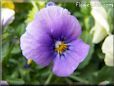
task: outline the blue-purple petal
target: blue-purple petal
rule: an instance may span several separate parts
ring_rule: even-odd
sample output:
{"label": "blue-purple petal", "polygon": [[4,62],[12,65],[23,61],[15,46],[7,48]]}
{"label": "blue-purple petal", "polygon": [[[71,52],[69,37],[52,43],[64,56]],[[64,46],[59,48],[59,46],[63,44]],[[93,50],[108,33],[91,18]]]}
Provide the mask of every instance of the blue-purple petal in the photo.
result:
{"label": "blue-purple petal", "polygon": [[38,12],[36,16],[35,21],[40,24],[41,28],[45,29],[46,30],[51,34],[52,34],[55,39],[62,38],[69,42],[76,39],[76,38],[80,36],[81,32],[81,27],[77,19],[73,16],[71,16],[69,11],[60,7],[56,6],[50,6],[52,7],[48,7],[43,9],[39,12]]}
{"label": "blue-purple petal", "polygon": [[53,72],[58,76],[66,77],[71,75],[75,70],[80,63],[85,59],[89,51],[89,46],[86,44],[81,40],[77,40],[75,41],[70,44],[70,46],[69,50],[68,50],[63,54],[65,55],[60,56],[58,55],[54,60]]}
{"label": "blue-purple petal", "polygon": [[74,41],[68,44],[71,45],[69,48],[70,53],[74,53],[78,55],[80,57],[77,57],[78,62],[82,62],[86,57],[89,51],[90,46],[82,41],[81,39],[78,39]]}
{"label": "blue-purple petal", "polygon": [[55,75],[62,77],[66,77],[71,75],[77,67],[79,64],[75,58],[77,57],[73,55],[75,54],[70,53],[66,53],[66,55],[64,56],[59,56],[59,55],[54,59],[53,72]]}
{"label": "blue-purple petal", "polygon": [[[53,55],[52,51],[53,53],[52,47],[48,46],[52,44],[50,37],[43,31],[39,28],[37,27],[39,26],[35,26],[34,23],[30,23],[27,27],[26,31],[27,29],[26,33],[24,33],[21,37],[20,43],[23,55],[28,59],[30,59],[30,58],[36,62],[36,63],[41,65],[44,66],[48,65],[51,61],[53,58],[52,54]],[[33,26],[34,24],[34,28]]]}

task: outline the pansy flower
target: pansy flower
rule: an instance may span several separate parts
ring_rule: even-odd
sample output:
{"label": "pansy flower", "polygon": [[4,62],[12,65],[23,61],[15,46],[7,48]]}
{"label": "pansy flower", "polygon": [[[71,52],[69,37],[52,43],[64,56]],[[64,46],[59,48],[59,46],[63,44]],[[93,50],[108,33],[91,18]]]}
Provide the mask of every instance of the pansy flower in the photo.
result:
{"label": "pansy flower", "polygon": [[86,57],[88,53],[89,49],[89,45],[83,42],[79,37],[81,34],[81,27],[79,22],[76,17],[72,16],[68,10],[58,6],[47,6],[47,7],[40,10],[36,15],[36,16],[32,22],[28,24],[27,29],[26,27],[26,32],[21,36],[20,43],[23,55],[28,59],[32,59],[34,61],[38,64],[44,67],[49,65],[51,62],[53,66],[52,69],[53,73],[58,76],[64,77],[68,76],[73,73],[78,66]]}

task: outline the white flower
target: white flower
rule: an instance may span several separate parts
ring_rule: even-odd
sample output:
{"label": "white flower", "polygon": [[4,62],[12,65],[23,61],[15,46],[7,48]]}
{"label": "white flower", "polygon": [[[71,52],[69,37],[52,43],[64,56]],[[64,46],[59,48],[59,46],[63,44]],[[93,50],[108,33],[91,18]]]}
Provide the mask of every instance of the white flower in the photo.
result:
{"label": "white flower", "polygon": [[113,51],[114,53],[113,49],[114,45],[113,44],[114,35],[109,35],[105,40],[102,46],[102,50],[104,54],[105,52],[105,59],[104,60],[106,65],[109,66],[114,66],[114,60]]}
{"label": "white flower", "polygon": [[13,9],[6,8],[2,8],[1,11],[1,23],[3,27],[11,23],[12,23],[12,22],[14,19],[15,11],[11,10]]}
{"label": "white flower", "polygon": [[102,41],[108,34],[110,34],[109,24],[108,23],[107,18],[107,14],[105,10],[102,6],[99,1],[94,1],[90,0],[92,1],[90,2],[92,7],[91,13],[95,20],[95,24],[90,32],[92,35],[93,33],[93,38],[92,42],[97,44],[98,43]]}

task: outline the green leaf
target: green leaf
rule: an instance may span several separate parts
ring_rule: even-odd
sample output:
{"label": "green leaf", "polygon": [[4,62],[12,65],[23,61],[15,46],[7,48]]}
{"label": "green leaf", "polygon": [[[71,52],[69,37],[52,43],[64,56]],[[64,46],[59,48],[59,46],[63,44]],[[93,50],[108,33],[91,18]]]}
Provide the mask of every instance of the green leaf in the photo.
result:
{"label": "green leaf", "polygon": [[9,47],[9,43],[7,42],[4,44],[2,44],[2,60],[4,60],[4,57],[7,55],[9,50],[8,51]]}
{"label": "green leaf", "polygon": [[13,54],[17,54],[21,52],[21,50],[19,44],[15,44],[15,48],[14,46],[11,52]]}
{"label": "green leaf", "polygon": [[20,79],[9,79],[7,80],[10,86],[10,84],[13,85],[21,85],[25,83],[24,80]]}
{"label": "green leaf", "polygon": [[70,78],[76,81],[80,82],[84,84],[88,84],[89,82],[86,80],[78,76],[71,76],[68,78]]}
{"label": "green leaf", "polygon": [[[99,70],[97,64],[96,66],[97,63],[93,61],[91,61],[87,66],[82,69],[77,69],[78,72],[80,72],[80,74],[74,76],[80,77],[80,78],[89,82],[89,84],[94,84],[92,83],[96,84],[96,82],[94,74],[96,72]],[[74,74],[73,73],[73,75],[74,75]]]}
{"label": "green leaf", "polygon": [[32,6],[33,4],[32,10],[29,11],[28,16],[25,22],[27,23],[31,23],[29,22],[33,21],[34,18],[37,12],[39,11],[38,6],[35,2],[36,1],[32,1]]}
{"label": "green leaf", "polygon": [[85,42],[90,45],[92,44],[92,36],[89,31],[86,31],[84,30],[81,35],[81,39]]}
{"label": "green leaf", "polygon": [[93,76],[97,77],[95,79],[97,83],[99,83],[106,80],[107,81],[109,81],[113,83],[114,79],[114,67],[112,67],[104,66],[101,70],[93,74],[95,75]]}
{"label": "green leaf", "polygon": [[86,5],[86,6],[82,7],[84,6],[81,7],[81,13],[86,16],[90,15],[91,9],[91,7],[89,6],[87,6],[89,3],[87,3],[83,2],[82,5]]}
{"label": "green leaf", "polygon": [[24,23],[22,24],[20,24],[16,29],[16,34],[18,37],[19,39],[20,37],[25,31],[26,27]]}
{"label": "green leaf", "polygon": [[89,32],[90,30],[94,24],[94,20],[92,16],[87,16],[87,18],[86,16],[84,20],[85,24],[85,27]]}

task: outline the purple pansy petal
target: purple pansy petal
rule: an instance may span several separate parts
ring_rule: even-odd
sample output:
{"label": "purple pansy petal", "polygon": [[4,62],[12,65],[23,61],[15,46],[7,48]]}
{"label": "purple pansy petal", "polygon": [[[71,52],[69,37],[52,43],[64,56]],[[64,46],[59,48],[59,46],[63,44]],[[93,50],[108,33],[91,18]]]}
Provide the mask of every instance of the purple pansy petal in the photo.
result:
{"label": "purple pansy petal", "polygon": [[68,21],[64,26],[64,30],[62,31],[66,33],[62,35],[67,38],[64,38],[69,42],[70,42],[77,39],[80,35],[81,33],[81,26],[78,21],[74,16],[70,16],[70,19],[67,18],[69,17],[65,18],[64,17],[64,22],[67,21]]}
{"label": "purple pansy petal", "polygon": [[75,41],[74,41],[70,43],[70,48],[69,46],[70,49],[65,52],[64,55],[60,57],[61,56],[57,56],[54,60],[54,64],[53,71],[57,76],[64,76],[62,77],[68,76],[74,72],[74,71],[80,63],[84,60],[87,55],[89,51],[89,46],[86,44],[81,40],[77,40]]}
{"label": "purple pansy petal", "polygon": [[[35,54],[31,51],[36,50],[38,50],[36,49],[40,46],[36,43],[38,42],[29,35],[30,34],[24,33],[21,37],[20,44],[22,51],[23,49],[23,54],[27,59],[31,59],[29,58],[34,57],[33,54]],[[37,55],[36,53],[35,55]]]}
{"label": "purple pansy petal", "polygon": [[46,30],[41,28],[39,24],[36,23],[38,22],[32,22],[29,24],[28,25],[26,29],[26,33],[27,31],[28,35],[31,35],[33,39],[37,40],[37,43],[47,45],[51,45],[52,43],[52,38],[51,40],[50,36]]}
{"label": "purple pansy petal", "polygon": [[[42,66],[46,66],[50,64],[49,63],[53,60],[53,52],[46,52],[49,50],[43,50],[39,49],[39,50],[36,57],[32,59],[36,62],[36,63]],[[43,52],[45,53],[42,53]]]}
{"label": "purple pansy petal", "polygon": [[40,10],[41,11],[36,14],[36,16],[35,21],[40,24],[40,26],[46,30],[46,29],[51,32],[53,31],[53,29],[57,28],[55,27],[60,25],[59,22],[61,22],[62,18],[61,20],[61,16],[65,14],[68,15],[70,14],[67,10],[57,6],[50,6],[46,8],[42,8],[44,9]]}
{"label": "purple pansy petal", "polygon": [[[25,34],[23,34],[20,41],[21,43],[21,48],[23,52],[23,54],[27,59],[32,58],[35,62],[36,60],[36,63],[41,65],[44,66],[48,65],[52,59],[53,57],[52,58],[52,54],[51,50],[52,52],[52,47],[48,46],[51,44],[52,46],[52,42],[49,36],[47,35],[49,34],[44,34],[46,33],[39,28],[37,27],[39,26],[35,26],[35,25],[34,23],[30,23],[27,27],[26,30],[27,30]],[[33,26],[34,24],[34,27],[31,26]],[[51,52],[46,52],[49,51]]]}
{"label": "purple pansy petal", "polygon": [[63,77],[66,77],[72,74],[79,64],[79,63],[76,58],[78,56],[74,55],[76,54],[68,53],[69,52],[65,53],[65,55],[60,57],[59,54],[54,60],[53,71],[55,75]]}
{"label": "purple pansy petal", "polygon": [[[73,40],[75,40],[81,33],[81,27],[79,23],[75,17],[68,15],[63,15],[63,16],[59,18],[52,22],[54,23],[52,27],[53,28],[55,29],[52,29],[51,33],[53,34],[54,38],[63,38],[65,41],[70,42]],[[59,20],[61,21],[58,21]]]}
{"label": "purple pansy petal", "polygon": [[[53,58],[52,55],[53,53],[51,51],[51,47],[50,49],[47,45],[42,44],[44,43],[40,44],[34,39],[33,38],[33,37],[26,33],[22,35],[24,36],[21,37],[21,48],[23,52],[23,54],[27,59],[31,59],[30,58],[36,62],[36,63],[41,65],[42,66],[47,66],[50,62],[50,60],[51,62]],[[49,51],[51,52],[47,52],[48,51]]]}
{"label": "purple pansy petal", "polygon": [[36,19],[35,19],[37,23],[39,23],[42,28],[47,29],[49,29],[47,30],[51,32],[50,33],[54,35],[54,38],[58,38],[59,35],[59,39],[61,36],[66,36],[63,38],[71,40],[73,39],[73,40],[77,38],[81,33],[81,27],[79,23],[75,17],[71,16],[69,12],[68,11],[68,10],[62,8],[57,6],[50,6],[52,7],[48,7],[43,9],[39,12],[38,13]]}
{"label": "purple pansy petal", "polygon": [[80,57],[77,57],[78,62],[82,62],[86,57],[89,51],[89,45],[85,43],[80,39],[78,39],[74,41],[68,44],[71,45],[69,48],[70,53],[74,53],[78,55]]}
{"label": "purple pansy petal", "polygon": [[[54,6],[50,6],[45,8],[44,7],[41,11],[40,9],[40,12],[37,13],[35,19],[36,20],[41,20],[39,21],[43,20],[50,21],[49,25],[50,24],[51,24],[53,20],[52,21],[53,17],[55,19],[57,17],[59,17],[65,14],[68,15],[70,15],[70,12],[66,9],[60,8],[62,7]],[[48,22],[47,21],[47,23],[48,23]]]}

